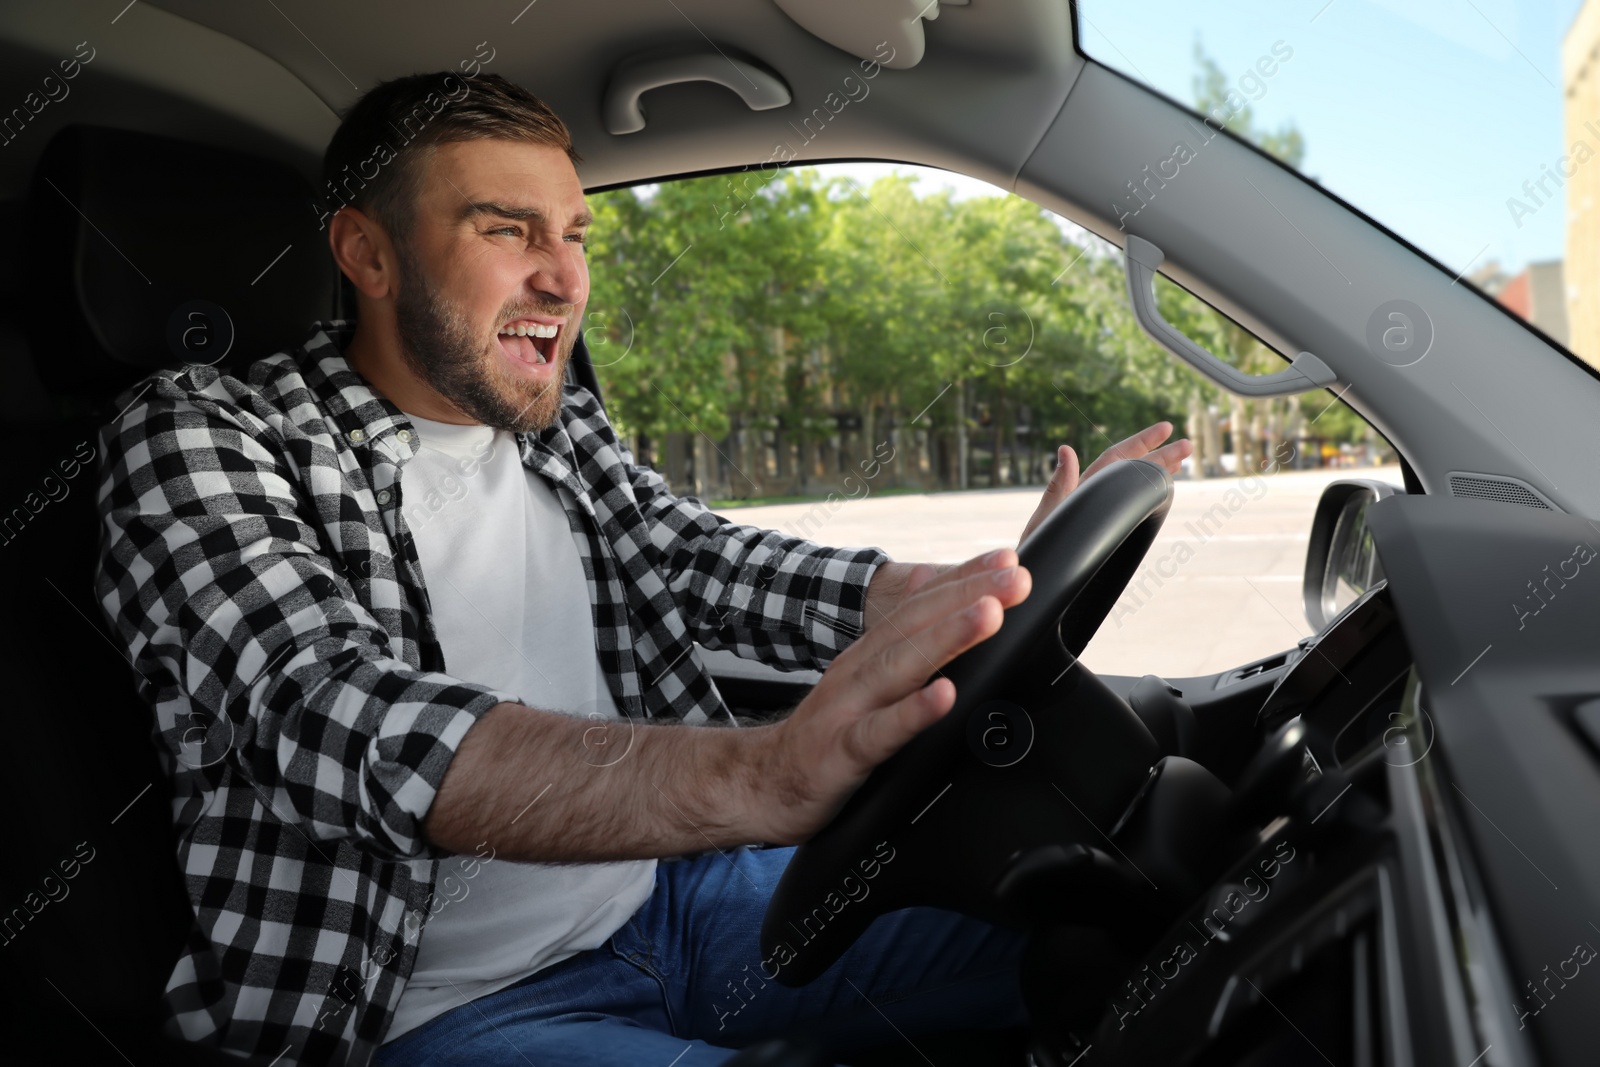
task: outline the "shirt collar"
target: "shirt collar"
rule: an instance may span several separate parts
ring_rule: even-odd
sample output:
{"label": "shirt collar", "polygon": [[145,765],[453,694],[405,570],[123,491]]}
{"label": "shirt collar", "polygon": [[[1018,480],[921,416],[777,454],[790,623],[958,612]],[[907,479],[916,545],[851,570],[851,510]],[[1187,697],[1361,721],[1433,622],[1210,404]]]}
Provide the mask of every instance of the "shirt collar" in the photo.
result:
{"label": "shirt collar", "polygon": [[313,322],[311,337],[293,353],[307,386],[319,400],[343,436],[354,446],[362,448],[370,445],[384,449],[400,464],[417,452],[419,440],[406,414],[387,398],[378,392],[350,364],[344,353],[353,335],[355,324],[352,319],[332,319]]}

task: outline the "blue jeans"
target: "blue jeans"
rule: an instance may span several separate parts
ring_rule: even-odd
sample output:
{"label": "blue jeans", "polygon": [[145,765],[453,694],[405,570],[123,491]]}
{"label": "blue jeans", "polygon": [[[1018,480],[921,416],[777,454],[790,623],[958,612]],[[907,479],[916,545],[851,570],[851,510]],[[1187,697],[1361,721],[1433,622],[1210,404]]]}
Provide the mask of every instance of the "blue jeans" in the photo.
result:
{"label": "blue jeans", "polygon": [[378,1065],[456,1065],[526,1067],[605,1067],[642,1064],[657,1067],[705,1067],[726,1062],[741,1047],[786,1034],[803,1034],[822,1042],[833,1055],[950,1030],[1013,1027],[1027,1022],[1017,974],[1025,935],[942,909],[918,906],[881,916],[819,979],[796,989],[762,977],[759,930],[769,898],[794,848],[742,848],[658,863],[655,888],[642,907],[604,945],[560,961],[500,991],[469,1001],[380,1047]]}

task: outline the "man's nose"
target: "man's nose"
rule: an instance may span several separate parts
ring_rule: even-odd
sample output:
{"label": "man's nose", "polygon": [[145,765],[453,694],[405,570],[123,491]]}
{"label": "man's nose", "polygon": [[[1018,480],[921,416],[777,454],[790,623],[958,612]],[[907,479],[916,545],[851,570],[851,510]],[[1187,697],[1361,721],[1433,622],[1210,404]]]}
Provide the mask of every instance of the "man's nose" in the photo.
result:
{"label": "man's nose", "polygon": [[[531,281],[534,289],[551,302],[569,306],[574,306],[582,302],[587,294],[587,273],[580,245],[563,241],[559,252],[540,256]],[[568,249],[580,249],[574,252]]]}

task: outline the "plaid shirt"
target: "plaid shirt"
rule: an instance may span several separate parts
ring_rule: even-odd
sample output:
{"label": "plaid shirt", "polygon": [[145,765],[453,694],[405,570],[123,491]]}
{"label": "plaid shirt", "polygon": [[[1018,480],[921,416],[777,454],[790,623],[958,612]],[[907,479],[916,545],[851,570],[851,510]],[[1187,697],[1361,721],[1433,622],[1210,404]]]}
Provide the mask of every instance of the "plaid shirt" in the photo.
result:
{"label": "plaid shirt", "polygon": [[[453,854],[425,840],[420,827],[462,736],[492,706],[521,697],[448,674],[432,623],[416,548],[402,515],[401,470],[420,445],[403,412],[368,386],[343,357],[353,323],[321,322],[305,345],[255,361],[244,380],[205,366],[156,372],[117,398],[127,409],[103,428],[98,503],[103,520],[96,596],[133,664],[141,697],[155,710],[154,736],[173,789],[172,811],[195,922],[163,995],[169,1033],[280,1063],[367,1063],[385,1035],[413,964],[440,862]],[[524,467],[570,490],[569,518],[588,582],[599,661],[624,715],[660,722],[734,722],[693,643],[789,668],[822,668],[862,630],[866,585],[885,556],[879,549],[840,550],[725,520],[634,462],[592,393],[567,383],[561,419],[547,431],[516,435]]]}

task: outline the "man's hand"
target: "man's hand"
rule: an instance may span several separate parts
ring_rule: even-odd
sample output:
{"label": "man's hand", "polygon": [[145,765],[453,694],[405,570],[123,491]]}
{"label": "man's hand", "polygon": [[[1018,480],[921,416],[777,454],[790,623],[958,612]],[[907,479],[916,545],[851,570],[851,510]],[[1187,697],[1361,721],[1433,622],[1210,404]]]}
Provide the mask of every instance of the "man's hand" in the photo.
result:
{"label": "man's hand", "polygon": [[[868,587],[864,608],[864,627],[869,633],[897,608],[911,591],[911,576],[916,568],[926,569],[924,579],[955,569],[953,564],[910,564],[888,561],[878,566]],[[1162,446],[1174,428],[1170,422],[1162,421],[1107,449],[1081,477],[1086,478],[1119,459],[1143,457],[1160,464],[1173,474],[1179,470],[1182,460],[1193,452],[1192,442],[1185,438]],[[1069,445],[1058,447],[1057,466],[1037,508],[1025,526],[1022,541],[1080,484],[1077,455]]]}
{"label": "man's hand", "polygon": [[789,717],[771,726],[757,783],[764,794],[757,801],[765,809],[763,841],[792,845],[808,838],[828,822],[873,768],[954,707],[955,684],[942,676],[924,684],[929,675],[1000,629],[1003,610],[1024,600],[1031,588],[1031,578],[1011,549],[1001,549],[941,573],[925,563],[911,569],[900,603],[866,634],[839,653],[817,685]]}
{"label": "man's hand", "polygon": [[940,573],[928,563],[905,568],[900,602],[873,628],[838,654],[819,683],[791,715],[775,723],[732,729],[695,728],[620,720],[595,721],[509,702],[491,707],[463,736],[424,821],[425,837],[438,847],[466,854],[487,840],[502,856],[521,862],[597,862],[674,855],[698,849],[761,842],[784,845],[805,840],[827,822],[872,769],[955,705],[954,684],[945,677],[923,684],[955,656],[997,632],[1005,609],[1025,599],[1032,581],[1012,549],[1000,549]]}
{"label": "man's hand", "polygon": [[1109,464],[1124,459],[1145,458],[1162,466],[1170,473],[1178,473],[1182,460],[1192,453],[1193,445],[1187,438],[1162,445],[1174,430],[1171,422],[1161,421],[1114,445],[1099,456],[1080,477],[1078,457],[1069,445],[1058,447],[1056,469],[1044,492],[1039,506],[1027,522],[1022,535],[1023,542],[1045,518],[1076,489],[1082,479],[1090,477]]}

